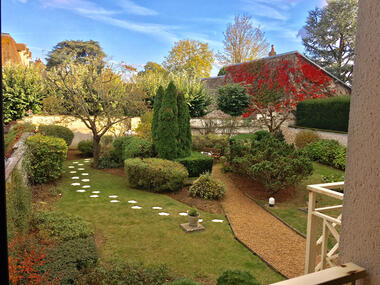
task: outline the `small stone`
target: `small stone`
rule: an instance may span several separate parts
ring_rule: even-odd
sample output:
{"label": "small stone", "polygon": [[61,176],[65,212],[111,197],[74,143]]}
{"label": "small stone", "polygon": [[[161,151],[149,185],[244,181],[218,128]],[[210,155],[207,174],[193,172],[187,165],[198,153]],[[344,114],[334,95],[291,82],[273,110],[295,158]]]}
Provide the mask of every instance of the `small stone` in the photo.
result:
{"label": "small stone", "polygon": [[203,219],[199,219],[198,222],[203,222]]}
{"label": "small stone", "polygon": [[116,195],[110,195],[109,198],[118,198],[118,196]]}
{"label": "small stone", "polygon": [[75,186],[79,186],[81,184],[79,183],[73,183],[70,185]]}
{"label": "small stone", "polygon": [[77,172],[78,171],[70,171],[71,174],[73,174]]}
{"label": "small stone", "polygon": [[159,210],[163,209],[162,208],[162,207],[155,206],[153,207],[152,208],[152,209]]}
{"label": "small stone", "polygon": [[92,193],[96,194],[100,193],[100,191],[92,191]]}
{"label": "small stone", "polygon": [[78,170],[82,171],[86,169],[84,168],[78,168]]}
{"label": "small stone", "polygon": [[81,187],[83,188],[90,188],[92,186],[88,185],[84,185],[84,186]]}
{"label": "small stone", "polygon": [[73,162],[73,164],[78,164],[80,162]]}
{"label": "small stone", "polygon": [[121,201],[117,200],[112,200],[109,202],[114,203],[119,203]]}
{"label": "small stone", "polygon": [[90,175],[87,173],[81,173],[81,175],[86,176]]}
{"label": "small stone", "polygon": [[79,177],[75,176],[73,177],[71,178],[73,179],[79,179]]}
{"label": "small stone", "polygon": [[132,203],[133,204],[138,202],[134,200],[133,200],[129,200],[128,203]]}
{"label": "small stone", "polygon": [[213,219],[212,222],[217,223],[222,223],[223,221],[224,220],[217,219]]}
{"label": "small stone", "polygon": [[100,196],[98,195],[91,195],[90,198],[98,198]]}
{"label": "small stone", "polygon": [[189,215],[185,212],[182,212],[178,214],[181,216],[185,216]]}
{"label": "small stone", "polygon": [[80,190],[76,190],[76,192],[80,192],[81,193],[86,192],[86,190],[82,189],[78,189]]}
{"label": "small stone", "polygon": [[169,213],[163,212],[157,213],[161,216],[169,216]]}
{"label": "small stone", "polygon": [[141,209],[143,207],[137,206],[133,206],[130,208],[135,209]]}
{"label": "small stone", "polygon": [[72,169],[76,167],[73,166],[68,166],[68,168]]}
{"label": "small stone", "polygon": [[[82,179],[81,181],[85,182],[89,182],[91,180],[89,179]],[[78,178],[79,180],[79,177]]]}
{"label": "small stone", "polygon": [[85,165],[81,163],[79,164],[77,165],[79,166],[83,166]]}

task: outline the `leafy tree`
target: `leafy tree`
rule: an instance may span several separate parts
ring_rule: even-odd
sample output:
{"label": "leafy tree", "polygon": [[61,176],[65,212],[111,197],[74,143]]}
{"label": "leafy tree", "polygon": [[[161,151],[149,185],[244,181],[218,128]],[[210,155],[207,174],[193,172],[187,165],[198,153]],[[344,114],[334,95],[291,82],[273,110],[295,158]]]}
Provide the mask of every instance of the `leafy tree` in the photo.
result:
{"label": "leafy tree", "polygon": [[192,139],[190,123],[190,118],[189,109],[184,97],[182,93],[179,93],[178,96],[177,100],[178,110],[178,130],[179,128],[178,137],[178,157],[185,157],[190,155],[191,153]]}
{"label": "leafy tree", "polygon": [[69,41],[63,41],[58,43],[49,53],[47,59],[47,65],[46,65],[48,69],[55,67],[63,63],[72,61],[76,63],[87,63],[96,59],[99,64],[103,64],[102,60],[106,55],[103,51],[98,42],[90,40],[91,41],[71,40]]}
{"label": "leafy tree", "polygon": [[214,61],[214,56],[207,43],[203,43],[199,41],[186,39],[176,42],[163,64],[166,69],[172,72],[186,72],[189,78],[203,78],[209,76],[212,68],[212,64]]}
{"label": "leafy tree", "polygon": [[26,116],[29,109],[34,113],[37,113],[41,111],[42,101],[46,96],[46,91],[43,83],[42,74],[35,66],[28,67],[17,65],[7,64],[2,69],[3,76],[2,81],[3,105],[3,110],[4,122],[7,123],[11,121],[20,119]]}
{"label": "leafy tree", "polygon": [[177,90],[173,82],[170,82],[168,86],[162,99],[161,107],[159,108],[158,117],[157,135],[153,138],[154,140],[155,148],[160,158],[169,159],[173,159],[177,157],[178,151],[178,117],[177,94]]}
{"label": "leafy tree", "polygon": [[224,51],[218,53],[217,58],[221,63],[226,64],[239,63],[263,57],[267,55],[269,45],[266,40],[262,31],[261,33],[260,27],[252,27],[252,17],[245,15],[236,15],[233,24],[228,24],[226,31],[224,34]]}
{"label": "leafy tree", "polygon": [[159,73],[166,74],[167,72],[160,64],[153,62],[150,61],[146,63],[144,67],[144,70],[139,72],[138,74],[141,75],[152,72],[153,73]]}
{"label": "leafy tree", "polygon": [[154,110],[152,122],[151,132],[153,141],[157,141],[158,139],[158,129],[159,113],[161,106],[163,97],[165,93],[165,91],[163,87],[161,85],[158,89],[155,97],[154,100],[153,110]]}
{"label": "leafy tree", "polygon": [[94,162],[92,166],[97,167],[99,162],[100,148],[100,142],[101,138],[111,127],[120,122],[126,120],[126,117],[130,117],[138,115],[145,110],[145,101],[142,93],[135,89],[132,84],[126,84],[121,78],[121,74],[113,72],[111,66],[102,66],[100,58],[95,58],[85,64],[69,63],[66,66],[60,65],[51,69],[47,74],[49,86],[52,90],[56,90],[64,102],[64,108],[73,116],[81,120],[91,131],[93,135]]}
{"label": "leafy tree", "polygon": [[357,24],[358,0],[341,0],[337,1],[328,1],[328,5],[323,8],[317,8],[309,12],[305,28],[305,35],[303,35],[303,42],[307,54],[321,66],[325,68],[332,73],[345,82],[351,82],[352,78],[356,30]]}
{"label": "leafy tree", "polygon": [[226,84],[218,89],[219,95],[217,101],[219,109],[225,113],[234,116],[241,116],[246,110],[249,105],[250,99],[246,87],[239,84]]}

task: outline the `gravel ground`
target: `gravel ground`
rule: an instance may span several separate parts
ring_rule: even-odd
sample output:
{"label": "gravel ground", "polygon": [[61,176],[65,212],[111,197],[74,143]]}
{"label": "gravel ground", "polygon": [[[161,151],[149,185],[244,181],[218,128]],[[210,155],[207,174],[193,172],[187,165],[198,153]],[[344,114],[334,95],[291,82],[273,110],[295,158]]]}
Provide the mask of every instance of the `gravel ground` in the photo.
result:
{"label": "gravel ground", "polygon": [[226,195],[222,203],[223,207],[238,238],[285,276],[292,278],[304,274],[304,268],[306,240],[265,211],[253,201],[246,197],[239,189],[239,185],[235,182],[231,180],[224,174],[220,164],[214,166],[213,172],[213,176],[223,182],[226,188]]}

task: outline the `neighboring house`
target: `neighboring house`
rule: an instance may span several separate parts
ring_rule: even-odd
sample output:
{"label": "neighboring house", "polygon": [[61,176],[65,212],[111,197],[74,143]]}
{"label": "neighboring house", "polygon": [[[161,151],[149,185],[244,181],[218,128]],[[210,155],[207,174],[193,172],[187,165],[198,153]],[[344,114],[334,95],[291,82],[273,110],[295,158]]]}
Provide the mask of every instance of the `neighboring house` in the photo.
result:
{"label": "neighboring house", "polygon": [[9,62],[16,64],[21,64],[25,66],[29,66],[32,56],[31,52],[30,51],[26,46],[26,44],[20,43],[16,43],[14,39],[9,35],[11,34],[3,33],[1,35],[1,49],[2,63],[5,64]]}

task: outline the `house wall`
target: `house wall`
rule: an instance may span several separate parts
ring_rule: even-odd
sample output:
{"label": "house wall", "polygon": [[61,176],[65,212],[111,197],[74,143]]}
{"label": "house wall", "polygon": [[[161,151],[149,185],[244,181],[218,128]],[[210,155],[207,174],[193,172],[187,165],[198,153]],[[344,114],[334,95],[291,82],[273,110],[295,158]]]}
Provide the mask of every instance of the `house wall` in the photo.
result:
{"label": "house wall", "polygon": [[359,284],[373,285],[380,284],[380,127],[380,26],[380,1],[372,0],[360,0],[359,5],[359,17],[355,52],[356,56],[355,61],[352,96],[351,100],[348,145],[348,158],[346,167],[343,215],[340,242],[340,263],[353,262],[367,269],[369,277],[359,282]]}

